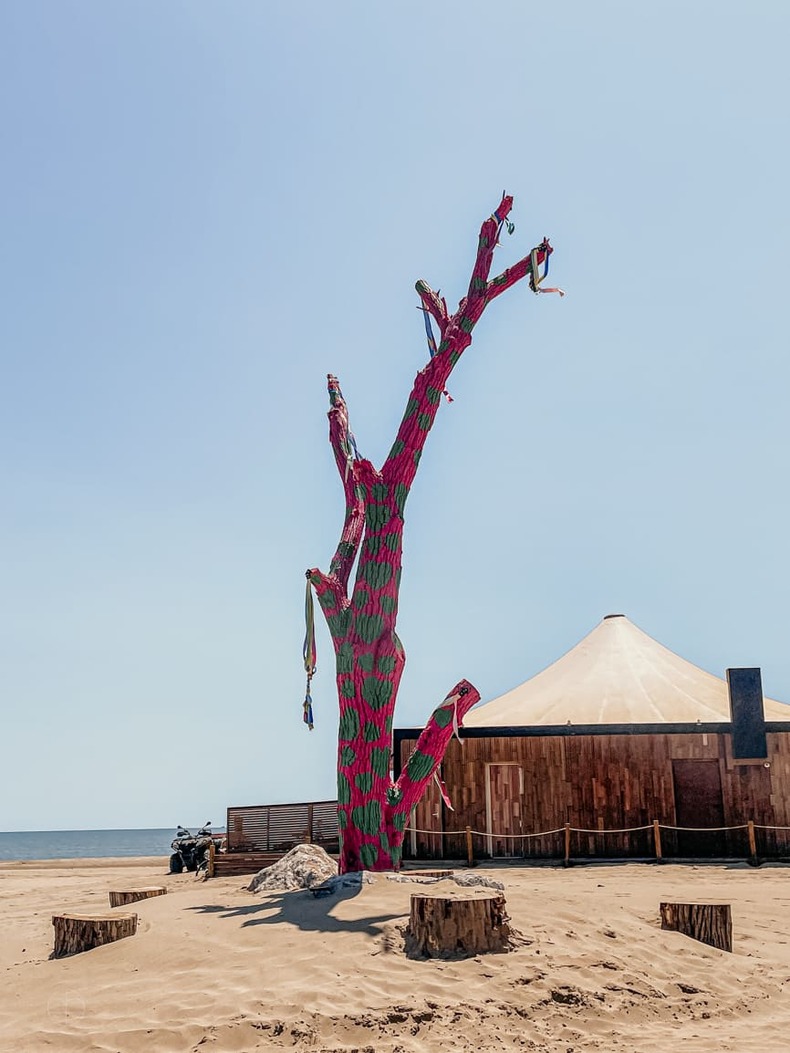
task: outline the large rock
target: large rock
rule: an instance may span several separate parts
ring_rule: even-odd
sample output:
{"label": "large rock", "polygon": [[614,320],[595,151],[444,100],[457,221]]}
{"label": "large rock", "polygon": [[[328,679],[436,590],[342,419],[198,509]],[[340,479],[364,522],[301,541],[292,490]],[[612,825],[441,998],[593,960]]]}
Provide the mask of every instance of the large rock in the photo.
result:
{"label": "large rock", "polygon": [[311,888],[337,875],[337,862],[321,847],[311,844],[300,844],[292,849],[276,863],[259,871],[249,884],[248,890],[254,892],[265,890],[291,890]]}

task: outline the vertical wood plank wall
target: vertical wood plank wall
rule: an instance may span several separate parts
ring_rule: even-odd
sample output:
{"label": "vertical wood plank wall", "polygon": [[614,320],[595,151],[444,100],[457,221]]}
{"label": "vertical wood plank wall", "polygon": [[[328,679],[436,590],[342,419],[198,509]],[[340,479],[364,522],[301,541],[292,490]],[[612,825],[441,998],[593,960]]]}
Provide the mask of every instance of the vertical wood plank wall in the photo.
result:
{"label": "vertical wood plank wall", "polygon": [[[740,764],[733,762],[730,734],[692,733],[465,738],[463,748],[453,739],[442,763],[443,778],[455,810],[442,809],[443,817],[434,817],[435,799],[416,810],[427,829],[444,831],[443,854],[449,858],[466,856],[465,826],[479,832],[472,837],[476,856],[488,855],[486,804],[486,764],[517,764],[523,773],[523,794],[519,806],[519,822],[524,834],[557,829],[566,824],[590,831],[645,826],[656,820],[671,825],[676,823],[672,759],[715,759],[720,763],[725,825],[736,826],[752,820],[759,825],[790,826],[790,732],[768,732],[768,769],[761,763]],[[651,831],[623,835],[574,834],[574,852],[582,856],[615,857],[649,857],[653,855]],[[560,857],[563,853],[563,835],[524,839],[514,854],[536,857]],[[790,854],[790,831],[775,833],[757,830],[758,852]],[[726,834],[727,854],[748,856],[746,830]],[[432,858],[442,838],[418,838],[419,854]],[[667,856],[675,850],[674,833],[662,831],[662,842]],[[401,763],[405,765],[415,741],[401,741]]]}
{"label": "vertical wood plank wall", "polygon": [[[442,801],[436,782],[430,781],[421,799],[413,811],[409,825],[418,831],[414,834],[407,834],[404,845],[404,856],[420,858],[443,858],[445,854],[442,836],[443,827],[442,818]],[[413,742],[409,746],[410,753]]]}

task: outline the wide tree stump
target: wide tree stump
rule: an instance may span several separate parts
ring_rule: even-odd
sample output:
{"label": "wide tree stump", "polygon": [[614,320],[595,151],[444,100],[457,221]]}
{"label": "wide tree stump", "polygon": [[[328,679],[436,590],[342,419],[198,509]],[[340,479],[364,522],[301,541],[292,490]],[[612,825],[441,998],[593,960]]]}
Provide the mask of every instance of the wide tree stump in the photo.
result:
{"label": "wide tree stump", "polygon": [[426,957],[445,957],[468,956],[490,952],[501,952],[509,949],[510,929],[504,894],[496,894],[465,898],[440,896],[425,894],[412,894],[407,945],[409,954]]}
{"label": "wide tree stump", "polygon": [[110,907],[116,907],[126,905],[146,899],[163,895],[167,893],[167,888],[162,886],[152,886],[142,888],[126,890],[112,890],[108,892]]}
{"label": "wide tree stump", "polygon": [[707,904],[660,902],[660,908],[662,929],[676,931],[709,945],[728,952],[732,952],[732,932],[731,909],[730,904]]}
{"label": "wide tree stump", "polygon": [[55,930],[53,957],[57,958],[82,952],[134,935],[137,928],[137,913],[118,913],[104,916],[83,914],[70,914],[54,915],[51,920]]}

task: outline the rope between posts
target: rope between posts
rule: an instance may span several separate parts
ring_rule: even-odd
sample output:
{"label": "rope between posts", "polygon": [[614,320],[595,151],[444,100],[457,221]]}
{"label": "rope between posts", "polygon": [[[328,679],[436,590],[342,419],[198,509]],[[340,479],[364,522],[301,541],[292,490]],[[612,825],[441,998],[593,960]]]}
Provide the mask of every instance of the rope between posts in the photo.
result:
{"label": "rope between posts", "polygon": [[[489,832],[470,829],[469,833],[481,836],[490,836],[514,839],[521,839],[541,837],[562,833],[564,832],[564,826],[556,829],[542,832],[519,834],[501,834],[495,833],[489,834]],[[418,833],[434,835],[445,835],[449,836],[456,835],[461,835],[466,833],[466,828],[461,830],[449,831],[425,830],[406,826],[405,833]]]}
{"label": "rope between posts", "polygon": [[[509,834],[469,829],[469,833],[479,836],[519,840],[553,835],[564,833],[567,828],[563,826],[555,829],[532,833]],[[748,823],[731,826],[696,828],[676,826],[659,822],[659,829],[686,832],[722,832],[747,829]],[[590,835],[613,834],[623,834],[653,829],[653,823],[632,828],[610,829],[600,829],[568,828],[570,832]],[[440,836],[459,836],[467,832],[466,828],[455,830],[429,830],[410,827],[406,827],[404,832]],[[754,823],[754,829],[784,831],[790,831],[790,826],[774,826]]]}
{"label": "rope between posts", "polygon": [[653,828],[651,824],[632,828],[612,829],[594,829],[570,828],[571,832],[586,834],[620,834],[648,830]]}
{"label": "rope between posts", "polygon": [[749,824],[747,823],[734,826],[711,827],[699,828],[693,828],[674,826],[667,824],[659,824],[660,828],[663,829],[688,832],[723,832],[733,830],[747,829]]}

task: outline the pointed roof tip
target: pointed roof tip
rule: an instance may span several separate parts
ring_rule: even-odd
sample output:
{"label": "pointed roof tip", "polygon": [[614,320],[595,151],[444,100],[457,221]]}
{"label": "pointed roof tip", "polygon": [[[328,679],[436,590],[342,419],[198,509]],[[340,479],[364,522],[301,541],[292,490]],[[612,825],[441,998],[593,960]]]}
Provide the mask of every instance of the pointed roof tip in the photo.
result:
{"label": "pointed roof tip", "polygon": [[[512,690],[470,711],[463,722],[470,727],[491,727],[574,724],[580,725],[727,722],[731,719],[727,684],[724,680],[688,662],[651,637],[622,614],[609,614],[578,643],[548,667]],[[790,720],[790,706],[765,697],[764,710],[766,720]],[[607,620],[619,620],[624,624],[615,634],[602,628]]]}

